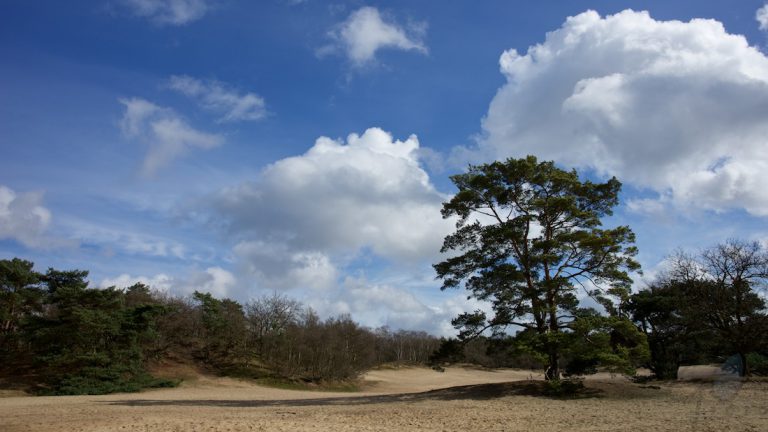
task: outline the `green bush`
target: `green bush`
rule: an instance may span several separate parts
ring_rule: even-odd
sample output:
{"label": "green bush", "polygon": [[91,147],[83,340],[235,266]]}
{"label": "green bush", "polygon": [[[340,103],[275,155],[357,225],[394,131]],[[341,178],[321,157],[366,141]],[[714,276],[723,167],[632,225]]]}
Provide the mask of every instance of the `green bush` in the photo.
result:
{"label": "green bush", "polygon": [[95,395],[122,392],[136,392],[148,388],[166,388],[179,386],[180,380],[172,380],[157,378],[145,373],[132,376],[126,376],[107,369],[82,370],[80,374],[70,374],[65,376],[51,387],[40,391],[45,395]]}
{"label": "green bush", "polygon": [[749,370],[751,374],[763,376],[768,376],[768,356],[762,355],[758,353],[751,353],[747,355],[747,363],[749,366]]}

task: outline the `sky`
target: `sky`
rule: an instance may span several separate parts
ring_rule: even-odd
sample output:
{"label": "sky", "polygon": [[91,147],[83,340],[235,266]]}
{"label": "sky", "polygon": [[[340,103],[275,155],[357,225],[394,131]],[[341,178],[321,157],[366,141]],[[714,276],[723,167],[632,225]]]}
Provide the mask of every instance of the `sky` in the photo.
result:
{"label": "sky", "polygon": [[38,269],[87,269],[92,286],[128,286],[139,281],[180,296],[201,290],[243,302],[276,292],[302,301],[325,316],[347,313],[366,326],[424,330],[445,337],[454,333],[449,320],[462,312],[485,307],[460,290],[442,291],[431,265],[441,260],[440,245],[455,226],[440,216],[441,205],[456,191],[448,177],[476,164],[531,154],[599,182],[615,175],[623,184],[620,203],[605,226],[628,225],[635,231],[644,275],[634,275],[637,290],[662,269],[666,257],[677,249],[696,251],[733,238],[768,242],[768,8],[763,1],[428,1],[190,0],[102,0],[67,2],[51,0],[7,0],[0,3],[0,258],[31,259]]}

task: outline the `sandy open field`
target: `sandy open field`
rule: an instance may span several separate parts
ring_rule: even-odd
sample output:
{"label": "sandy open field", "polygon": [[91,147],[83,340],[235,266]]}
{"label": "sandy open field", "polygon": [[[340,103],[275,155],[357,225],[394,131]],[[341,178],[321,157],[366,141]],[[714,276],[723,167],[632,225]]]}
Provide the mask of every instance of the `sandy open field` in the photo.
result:
{"label": "sandy open field", "polygon": [[0,397],[0,432],[31,431],[315,431],[558,431],[768,431],[768,383],[713,380],[706,382],[680,382],[650,386],[630,383],[624,378],[606,375],[590,378],[586,384],[595,393],[592,397],[575,400],[556,400],[530,395],[531,379],[541,379],[530,372],[509,370],[487,371],[450,367],[443,373],[421,368],[371,371],[365,378],[373,383],[360,393],[334,393],[284,390],[262,387],[237,380],[205,377],[183,384],[179,388],[103,396],[37,397]]}

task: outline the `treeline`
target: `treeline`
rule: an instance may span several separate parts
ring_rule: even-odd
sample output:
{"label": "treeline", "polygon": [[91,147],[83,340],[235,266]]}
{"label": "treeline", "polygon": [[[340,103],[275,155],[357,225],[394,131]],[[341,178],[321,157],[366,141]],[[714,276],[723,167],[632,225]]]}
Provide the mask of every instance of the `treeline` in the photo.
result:
{"label": "treeline", "polygon": [[254,378],[275,378],[309,382],[350,379],[376,365],[389,362],[426,363],[439,344],[439,340],[425,333],[381,328],[373,330],[360,326],[347,315],[322,319],[311,309],[294,300],[275,294],[242,304],[230,299],[218,299],[207,293],[196,292],[190,297],[179,297],[157,292],[140,283],[123,289],[115,287],[101,289],[88,286],[86,270],[63,271],[48,269],[46,273],[36,273],[31,262],[16,258],[11,260],[0,260],[0,377],[5,381],[22,382],[41,394],[91,394],[138,390],[145,387],[175,385],[172,381],[153,378],[148,372],[149,366],[169,362],[193,362],[215,373]]}
{"label": "treeline", "polygon": [[[618,304],[603,301],[606,313],[591,318],[611,325],[592,326],[589,336],[567,345],[559,362],[566,375],[578,375],[597,371],[599,366],[610,371],[618,365],[626,367],[648,367],[658,379],[676,379],[679,366],[703,364],[720,364],[729,372],[743,376],[749,374],[768,375],[768,311],[766,307],[766,283],[768,279],[768,252],[760,243],[731,240],[694,255],[677,252],[670,258],[668,269],[646,288],[622,298]],[[514,367],[541,370],[548,362],[529,333],[524,331],[512,336],[502,333],[491,336],[483,335],[445,341],[434,357],[441,361],[477,363],[488,367]],[[627,349],[636,349],[635,355],[620,355],[631,362],[616,362],[616,355]],[[630,322],[643,337],[640,341],[635,331],[625,327]],[[577,330],[562,337],[574,338],[579,335]]]}
{"label": "treeline", "polygon": [[[105,393],[176,384],[172,381],[154,378],[149,372],[151,366],[166,363],[193,363],[215,373],[234,376],[312,382],[347,380],[379,364],[394,362],[415,364],[472,363],[490,367],[545,368],[549,363],[544,348],[549,336],[523,330],[514,335],[506,333],[460,333],[460,339],[440,340],[423,332],[364,328],[345,315],[322,319],[310,308],[292,299],[275,294],[244,303],[196,292],[191,297],[179,297],[153,291],[143,283],[124,288],[89,288],[86,271],[49,269],[44,273],[35,272],[32,262],[16,259],[0,261],[0,385],[14,381],[46,394]],[[580,308],[571,310],[575,317],[569,329],[556,335],[562,348],[559,367],[565,375],[579,375],[604,370],[630,374],[636,367],[648,367],[660,379],[674,379],[680,365],[719,363],[737,374],[768,374],[768,318],[765,289],[768,278],[768,253],[759,242],[729,241],[696,255],[676,254],[671,258],[669,269],[644,290],[621,296],[618,302],[596,297],[604,306],[604,313]],[[466,315],[453,320],[458,328],[467,328]]]}

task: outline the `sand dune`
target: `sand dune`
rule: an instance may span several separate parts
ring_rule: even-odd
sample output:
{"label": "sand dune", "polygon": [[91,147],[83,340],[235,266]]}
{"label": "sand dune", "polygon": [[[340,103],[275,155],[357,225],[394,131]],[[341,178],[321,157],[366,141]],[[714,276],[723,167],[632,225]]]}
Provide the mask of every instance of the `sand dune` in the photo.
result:
{"label": "sand dune", "polygon": [[595,397],[575,400],[555,400],[531,395],[526,391],[532,379],[541,379],[533,372],[509,370],[489,371],[449,367],[444,373],[422,368],[371,371],[364,379],[372,383],[359,393],[335,393],[285,390],[257,386],[240,380],[203,377],[174,389],[155,390],[139,393],[98,396],[42,397],[0,397],[0,431],[110,431],[121,430],[160,431],[302,431],[306,430],[351,431],[363,430],[380,431],[420,430],[435,431],[537,431],[560,430],[578,431],[607,430],[701,431],[710,430],[768,430],[768,384],[747,382],[728,392],[718,391],[717,383],[671,383],[658,388],[633,384],[621,377],[602,376],[587,382]]}

